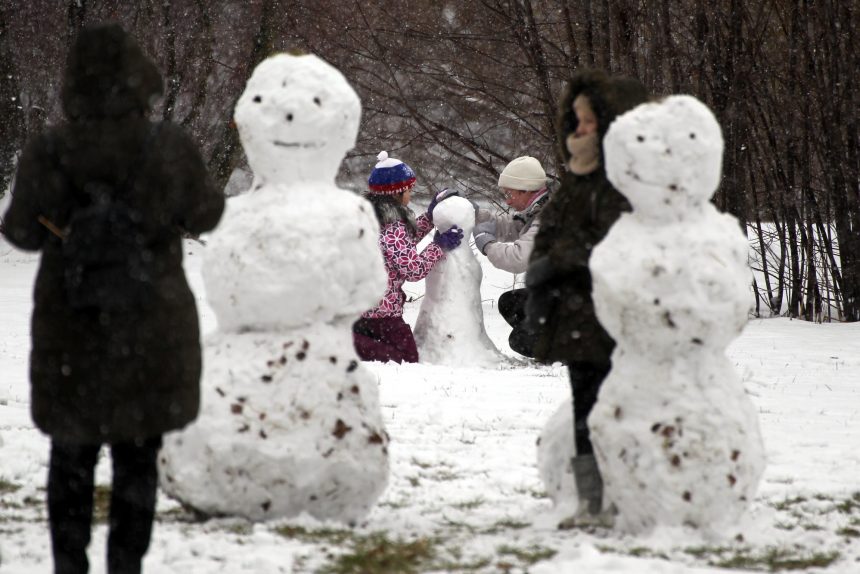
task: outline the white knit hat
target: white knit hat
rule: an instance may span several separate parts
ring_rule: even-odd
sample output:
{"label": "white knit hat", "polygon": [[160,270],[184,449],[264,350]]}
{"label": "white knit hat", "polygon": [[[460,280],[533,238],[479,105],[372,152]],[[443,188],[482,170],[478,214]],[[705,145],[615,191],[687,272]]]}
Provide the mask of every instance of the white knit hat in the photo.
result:
{"label": "white knit hat", "polygon": [[498,186],[504,188],[525,191],[536,191],[546,187],[546,174],[540,163],[536,158],[529,156],[522,156],[511,161],[504,169],[499,177]]}

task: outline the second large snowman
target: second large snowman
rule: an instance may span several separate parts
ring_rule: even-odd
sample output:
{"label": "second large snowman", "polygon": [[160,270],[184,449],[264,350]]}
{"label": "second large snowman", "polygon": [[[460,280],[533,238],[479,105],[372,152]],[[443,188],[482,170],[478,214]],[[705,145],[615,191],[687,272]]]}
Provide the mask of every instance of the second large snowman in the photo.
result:
{"label": "second large snowman", "polygon": [[720,181],[723,141],[718,123],[708,108],[691,96],[672,96],[659,103],[644,104],[618,118],[610,127],[604,143],[608,179],[630,200],[634,212],[623,215],[593,252],[590,262],[595,306],[599,320],[617,343],[611,369],[588,421],[608,499],[619,508],[618,525],[632,532],[646,531],[657,525],[694,527],[717,533],[736,523],[753,499],[765,464],[757,413],[724,350],[747,322],[750,297],[750,271],[747,264],[747,242],[735,218],[718,212],[709,201]]}
{"label": "second large snowman", "polygon": [[316,517],[352,523],[365,516],[386,486],[388,475],[388,437],[383,426],[376,379],[358,361],[353,346],[351,326],[361,313],[375,304],[386,290],[386,273],[376,241],[379,231],[371,206],[356,194],[335,187],[334,179],[345,152],[355,144],[362,107],[356,94],[337,70],[315,56],[276,55],[259,64],[237,104],[235,118],[255,181],[252,190],[229,201],[225,216],[206,249],[203,273],[209,303],[217,315],[218,329],[205,343],[201,414],[186,430],[166,437],[160,460],[161,486],[168,494],[207,514],[240,515],[256,521],[306,512]]}

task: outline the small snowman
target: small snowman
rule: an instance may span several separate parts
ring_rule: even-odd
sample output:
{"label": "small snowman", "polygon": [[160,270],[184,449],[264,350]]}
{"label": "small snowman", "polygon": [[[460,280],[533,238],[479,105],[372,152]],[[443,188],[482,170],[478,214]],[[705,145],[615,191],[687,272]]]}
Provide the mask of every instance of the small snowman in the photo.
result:
{"label": "small snowman", "polygon": [[645,532],[656,526],[689,526],[716,534],[737,522],[754,497],[764,466],[763,446],[756,411],[724,350],[741,332],[748,318],[751,274],[747,264],[747,243],[735,217],[719,213],[709,201],[720,181],[723,144],[720,128],[709,108],[691,96],[672,96],[658,103],[644,104],[618,118],[610,127],[604,145],[608,178],[633,206],[633,212],[622,216],[594,251],[590,260],[597,317],[616,342],[610,374],[603,384],[589,423],[607,497],[619,510],[617,525],[626,531]]}
{"label": "small snowman", "polygon": [[[415,326],[415,337],[422,362],[453,366],[492,366],[504,358],[489,338],[484,327],[480,290],[482,270],[471,247],[466,241],[448,252],[446,258],[435,266],[426,279],[426,290]],[[463,230],[464,236],[468,237],[475,224],[475,209],[470,201],[457,195],[439,203],[433,211],[433,221],[438,230],[447,230],[456,225]]]}
{"label": "small snowman", "polygon": [[243,516],[254,521],[307,513],[315,517],[353,523],[365,516],[385,488],[388,477],[388,436],[383,426],[376,379],[360,365],[353,348],[351,324],[385,292],[387,277],[376,241],[379,229],[370,204],[358,196],[334,186],[338,166],[357,138],[361,109],[359,98],[338,70],[313,55],[294,56],[282,54],[266,59],[255,70],[237,104],[234,117],[255,179],[251,191],[229,200],[225,216],[206,248],[203,272],[208,301],[217,316],[218,330],[206,341],[201,413],[195,424],[166,438],[160,461],[161,486],[167,493],[206,514]]}

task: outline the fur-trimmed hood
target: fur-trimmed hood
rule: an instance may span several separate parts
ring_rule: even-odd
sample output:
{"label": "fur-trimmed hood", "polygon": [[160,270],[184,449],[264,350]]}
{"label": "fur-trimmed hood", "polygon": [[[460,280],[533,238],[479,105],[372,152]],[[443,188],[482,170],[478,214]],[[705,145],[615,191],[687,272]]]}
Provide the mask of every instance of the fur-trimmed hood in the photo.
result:
{"label": "fur-trimmed hood", "polygon": [[[647,90],[638,79],[627,77],[612,77],[600,70],[583,70],[573,76],[567,86],[560,102],[558,119],[559,125],[560,144],[565,156],[566,163],[571,157],[566,145],[566,137],[577,130],[578,121],[571,105],[578,95],[585,95],[589,100],[597,118],[599,139],[601,143],[611,124],[617,116],[648,100]],[[603,152],[600,145],[601,165],[603,165]]]}

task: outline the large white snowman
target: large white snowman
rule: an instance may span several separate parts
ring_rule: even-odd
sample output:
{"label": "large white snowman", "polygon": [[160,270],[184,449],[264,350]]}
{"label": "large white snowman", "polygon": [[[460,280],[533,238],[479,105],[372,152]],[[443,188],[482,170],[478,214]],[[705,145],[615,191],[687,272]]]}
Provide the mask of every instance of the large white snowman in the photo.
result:
{"label": "large white snowman", "polygon": [[379,228],[370,205],[357,195],[334,186],[338,166],[357,138],[361,109],[359,98],[338,70],[313,55],[295,56],[281,54],[265,60],[255,70],[237,104],[234,117],[255,179],[252,190],[229,201],[224,218],[206,248],[203,273],[208,300],[218,319],[218,330],[205,342],[201,416],[183,432],[167,436],[160,460],[161,485],[168,494],[207,514],[240,515],[256,521],[306,512],[316,517],[354,523],[366,514],[383,491],[388,479],[388,437],[383,426],[376,379],[360,365],[353,348],[351,326],[361,313],[375,304],[385,292],[387,279],[377,241]]}
{"label": "large white snowman", "polygon": [[[503,357],[489,338],[484,327],[480,290],[482,270],[468,241],[463,241],[460,245],[448,252],[445,259],[437,263],[426,279],[426,290],[415,326],[415,336],[421,361],[448,366],[490,366],[498,363]],[[464,237],[469,237],[475,224],[475,210],[471,202],[459,196],[453,196],[439,203],[433,210],[434,225],[438,230],[445,231],[456,225],[463,230]]]}
{"label": "large white snowman", "polygon": [[754,497],[764,466],[763,446],[756,411],[725,352],[727,345],[740,334],[748,318],[751,276],[747,263],[747,243],[735,217],[719,213],[709,201],[720,181],[723,142],[719,126],[709,108],[691,96],[672,96],[658,103],[643,104],[615,120],[603,141],[609,180],[630,200],[634,212],[623,215],[593,252],[590,262],[597,317],[618,344],[612,356],[612,367],[588,421],[605,488],[605,497],[619,508],[618,526],[637,533],[659,525],[696,527],[715,534],[736,523]]}

